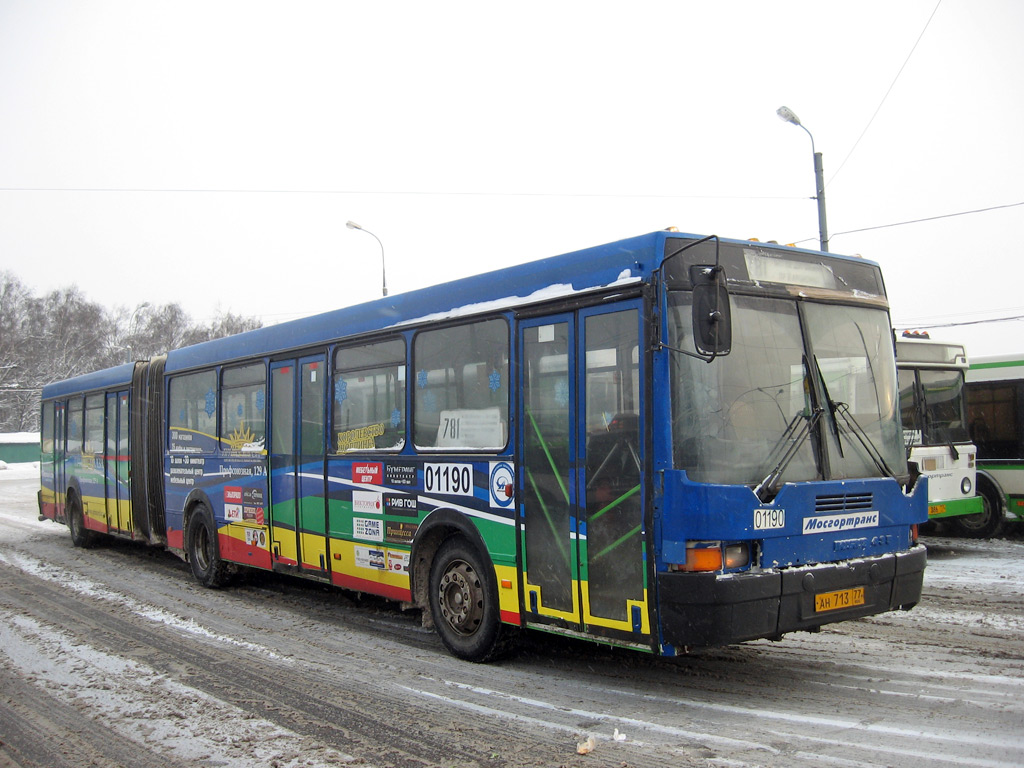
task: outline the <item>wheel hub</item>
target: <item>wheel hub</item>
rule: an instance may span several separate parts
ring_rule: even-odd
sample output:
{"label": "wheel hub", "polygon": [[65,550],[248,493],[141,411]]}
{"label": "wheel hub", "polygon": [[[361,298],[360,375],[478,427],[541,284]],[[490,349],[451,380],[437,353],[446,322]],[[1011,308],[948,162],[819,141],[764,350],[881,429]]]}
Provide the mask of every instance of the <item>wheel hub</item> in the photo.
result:
{"label": "wheel hub", "polygon": [[439,602],[442,614],[446,622],[456,631],[464,635],[472,634],[479,627],[483,612],[483,599],[482,586],[471,566],[463,561],[456,561],[451,564],[441,579],[439,586]]}

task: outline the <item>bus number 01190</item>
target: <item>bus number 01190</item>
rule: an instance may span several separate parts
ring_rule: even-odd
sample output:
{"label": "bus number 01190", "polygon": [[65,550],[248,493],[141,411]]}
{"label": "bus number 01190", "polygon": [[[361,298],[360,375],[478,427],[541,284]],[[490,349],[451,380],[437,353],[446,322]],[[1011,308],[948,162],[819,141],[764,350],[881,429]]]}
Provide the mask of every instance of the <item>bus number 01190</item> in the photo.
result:
{"label": "bus number 01190", "polygon": [[446,463],[442,464],[424,464],[424,489],[425,493],[468,496],[473,496],[473,469],[471,464],[463,464]]}

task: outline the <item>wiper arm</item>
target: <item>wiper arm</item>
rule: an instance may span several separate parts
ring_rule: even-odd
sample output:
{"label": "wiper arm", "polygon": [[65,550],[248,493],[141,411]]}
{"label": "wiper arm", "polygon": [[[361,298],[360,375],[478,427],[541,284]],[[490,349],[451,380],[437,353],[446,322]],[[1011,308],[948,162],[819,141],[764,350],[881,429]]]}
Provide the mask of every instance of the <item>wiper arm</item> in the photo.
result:
{"label": "wiper arm", "polygon": [[836,410],[847,425],[878,469],[888,476],[895,479],[895,474],[885,461],[884,457],[874,444],[870,437],[849,411],[849,406],[845,403],[838,403]]}
{"label": "wiper arm", "polygon": [[765,464],[773,464],[783,451],[784,447],[796,429],[801,418],[808,418],[804,412],[798,412],[789,422],[780,437],[769,452]]}
{"label": "wiper arm", "polygon": [[813,359],[825,398],[828,405],[831,418],[830,421],[832,431],[837,443],[837,446],[840,458],[845,458],[840,434],[836,417],[839,405],[831,397],[824,377],[821,370],[820,365],[816,356]]}
{"label": "wiper arm", "polygon": [[797,414],[790,422],[782,436],[770,453],[769,459],[776,455],[788,438],[794,437],[774,468],[754,489],[754,493],[763,504],[767,501],[764,495],[777,481],[782,475],[812,431],[823,413],[823,409],[817,407],[795,436],[798,420],[805,417],[802,413]]}
{"label": "wiper arm", "polygon": [[959,461],[960,456],[958,451],[955,446],[951,438],[947,437],[947,445],[950,450],[951,458],[955,461]]}
{"label": "wiper arm", "polygon": [[879,470],[884,474],[895,479],[895,474],[885,461],[883,455],[874,444],[867,433],[851,414],[847,403],[834,401],[829,393],[827,385],[823,376],[816,355],[814,361],[831,416],[832,428],[835,436],[840,457],[845,458],[842,446],[837,415],[841,417],[850,431],[861,445],[865,452]]}

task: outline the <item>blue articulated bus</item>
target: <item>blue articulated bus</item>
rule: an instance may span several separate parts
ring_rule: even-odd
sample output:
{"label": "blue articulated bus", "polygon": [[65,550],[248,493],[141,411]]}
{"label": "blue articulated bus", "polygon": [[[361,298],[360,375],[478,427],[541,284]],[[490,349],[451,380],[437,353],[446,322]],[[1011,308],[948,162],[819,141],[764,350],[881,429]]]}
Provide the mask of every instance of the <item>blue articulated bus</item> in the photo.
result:
{"label": "blue articulated bus", "polygon": [[926,560],[916,527],[927,519],[927,482],[910,472],[903,445],[891,324],[880,269],[865,260],[772,245],[660,231],[177,350],[153,359],[49,385],[43,391],[41,515],[67,524],[79,547],[118,535],[165,547],[187,561],[205,586],[222,587],[241,566],[292,574],[393,599],[419,609],[452,653],[475,662],[498,658],[527,627],[673,656],[692,647],[764,639],[917,604]]}

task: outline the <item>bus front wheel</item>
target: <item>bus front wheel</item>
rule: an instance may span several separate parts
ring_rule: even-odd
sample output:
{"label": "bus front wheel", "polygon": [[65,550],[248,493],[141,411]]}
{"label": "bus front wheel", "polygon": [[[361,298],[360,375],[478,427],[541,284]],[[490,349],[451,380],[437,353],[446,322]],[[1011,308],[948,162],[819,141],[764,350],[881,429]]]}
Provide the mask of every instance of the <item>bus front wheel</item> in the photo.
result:
{"label": "bus front wheel", "polygon": [[972,515],[959,516],[951,519],[952,526],[956,534],[968,538],[984,539],[996,536],[1001,529],[1003,513],[1001,500],[997,491],[988,484],[983,485],[979,483],[979,495],[982,501],[983,511]]}
{"label": "bus front wheel", "polygon": [[430,606],[435,626],[444,644],[453,655],[468,661],[479,662],[492,661],[510,652],[515,646],[516,634],[514,629],[501,623],[494,572],[486,561],[466,539],[456,536],[446,540],[439,549],[432,563],[430,574]]}
{"label": "bus front wheel", "polygon": [[186,536],[186,548],[190,567],[196,579],[204,586],[211,588],[218,588],[227,584],[229,577],[229,564],[222,560],[220,556],[216,530],[210,510],[203,504],[198,504],[194,510],[189,520]]}

